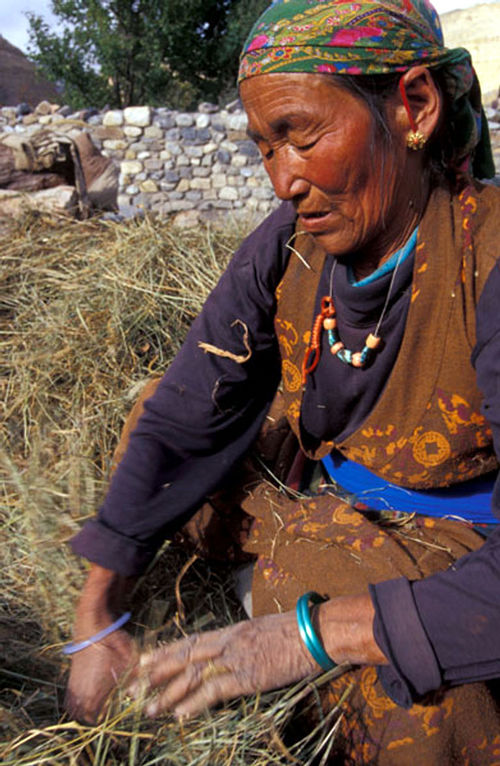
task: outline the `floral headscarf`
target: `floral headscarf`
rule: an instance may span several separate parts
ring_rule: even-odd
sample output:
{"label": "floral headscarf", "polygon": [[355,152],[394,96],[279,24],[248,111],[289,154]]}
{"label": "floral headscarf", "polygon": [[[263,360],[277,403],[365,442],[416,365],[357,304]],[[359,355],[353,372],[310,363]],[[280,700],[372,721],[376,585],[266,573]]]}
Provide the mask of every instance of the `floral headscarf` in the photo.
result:
{"label": "floral headscarf", "polygon": [[427,0],[275,0],[254,25],[244,46],[240,61],[239,82],[254,76],[276,72],[324,73],[357,75],[405,72],[412,66],[422,64],[430,68],[439,67],[443,73],[446,90],[451,103],[450,126],[463,170],[474,153],[474,174],[480,177],[492,177],[495,173],[486,121],[482,113],[480,87],[468,51],[462,48],[445,49],[438,13]]}

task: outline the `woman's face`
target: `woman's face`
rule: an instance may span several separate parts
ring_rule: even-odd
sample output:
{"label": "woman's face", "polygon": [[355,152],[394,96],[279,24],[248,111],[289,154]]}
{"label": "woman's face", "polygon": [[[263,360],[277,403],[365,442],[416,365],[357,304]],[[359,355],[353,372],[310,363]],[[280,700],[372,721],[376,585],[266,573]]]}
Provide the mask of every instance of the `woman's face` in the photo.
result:
{"label": "woman's face", "polygon": [[338,256],[357,253],[361,256],[367,247],[379,262],[400,246],[406,235],[407,219],[411,219],[411,180],[406,163],[407,152],[402,131],[397,128],[394,119],[393,150],[385,152],[376,134],[373,117],[364,101],[337,84],[327,75],[282,73],[263,75],[245,80],[241,86],[241,96],[248,118],[248,132],[258,145],[277,196],[282,199],[292,201],[298,213],[300,228],[312,234],[328,253]]}

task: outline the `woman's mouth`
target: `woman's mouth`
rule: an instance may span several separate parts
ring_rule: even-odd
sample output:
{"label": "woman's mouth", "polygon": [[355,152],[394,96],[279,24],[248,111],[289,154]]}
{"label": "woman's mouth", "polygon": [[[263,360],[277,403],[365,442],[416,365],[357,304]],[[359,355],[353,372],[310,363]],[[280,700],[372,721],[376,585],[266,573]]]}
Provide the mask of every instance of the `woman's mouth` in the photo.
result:
{"label": "woman's mouth", "polygon": [[329,222],[330,217],[333,215],[331,209],[326,211],[298,212],[298,218],[301,225],[305,230],[311,232],[322,231]]}

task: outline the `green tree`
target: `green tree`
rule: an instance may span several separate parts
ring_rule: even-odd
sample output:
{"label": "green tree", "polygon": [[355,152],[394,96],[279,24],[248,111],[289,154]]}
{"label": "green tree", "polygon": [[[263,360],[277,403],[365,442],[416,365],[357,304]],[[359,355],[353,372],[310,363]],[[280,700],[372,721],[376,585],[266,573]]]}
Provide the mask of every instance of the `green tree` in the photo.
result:
{"label": "green tree", "polygon": [[75,108],[92,105],[101,107],[106,103],[114,107],[142,104],[189,108],[202,99],[216,100],[222,95],[228,97],[235,93],[234,85],[238,64],[238,53],[255,18],[269,4],[269,0],[52,0],[51,8],[59,23],[56,31],[50,29],[42,17],[32,13],[28,14],[30,29],[30,57],[50,79],[62,84],[66,101]]}

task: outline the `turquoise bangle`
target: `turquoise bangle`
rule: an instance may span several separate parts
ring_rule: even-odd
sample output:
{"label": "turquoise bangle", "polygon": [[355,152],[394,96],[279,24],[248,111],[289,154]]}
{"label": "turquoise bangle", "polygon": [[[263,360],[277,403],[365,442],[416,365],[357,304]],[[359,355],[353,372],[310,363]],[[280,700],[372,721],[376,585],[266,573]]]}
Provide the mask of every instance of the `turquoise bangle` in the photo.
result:
{"label": "turquoise bangle", "polygon": [[313,604],[318,604],[328,600],[315,592],[310,590],[298,599],[296,607],[296,612],[298,627],[301,639],[311,655],[316,662],[324,671],[328,671],[338,666],[329,656],[326,652],[312,625],[309,607],[309,601]]}

